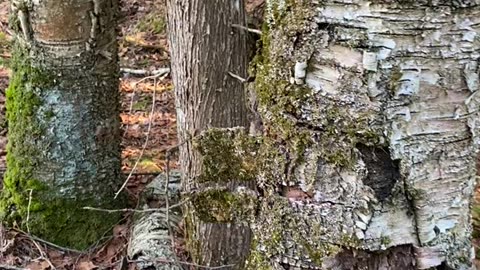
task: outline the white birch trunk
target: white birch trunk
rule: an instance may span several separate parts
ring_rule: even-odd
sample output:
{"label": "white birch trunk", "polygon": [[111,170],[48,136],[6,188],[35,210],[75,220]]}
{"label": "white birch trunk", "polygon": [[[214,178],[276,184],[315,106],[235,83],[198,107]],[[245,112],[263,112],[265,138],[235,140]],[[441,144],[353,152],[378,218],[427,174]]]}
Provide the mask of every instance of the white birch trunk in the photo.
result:
{"label": "white birch trunk", "polygon": [[478,60],[480,51],[480,1],[366,1],[362,0],[292,1],[270,0],[267,5],[267,28],[263,34],[263,54],[257,60],[256,93],[265,127],[264,143],[271,151],[257,183],[262,195],[259,212],[253,225],[254,245],[248,264],[251,269],[436,269],[471,269],[473,256],[471,241],[470,206],[475,180],[475,162],[478,150],[479,130]]}

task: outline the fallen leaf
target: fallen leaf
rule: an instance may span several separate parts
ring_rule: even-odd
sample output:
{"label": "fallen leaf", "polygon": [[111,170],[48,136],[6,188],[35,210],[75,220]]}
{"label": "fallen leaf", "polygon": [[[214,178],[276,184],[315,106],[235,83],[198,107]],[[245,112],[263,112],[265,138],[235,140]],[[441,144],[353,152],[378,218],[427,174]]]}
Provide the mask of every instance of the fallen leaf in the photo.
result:
{"label": "fallen leaf", "polygon": [[113,232],[114,236],[119,237],[126,236],[128,229],[127,225],[125,224],[120,224],[122,225],[117,225],[113,228]]}
{"label": "fallen leaf", "polygon": [[82,261],[84,262],[80,262],[77,266],[76,269],[81,270],[91,270],[97,268],[97,266],[90,261]]}
{"label": "fallen leaf", "polygon": [[46,270],[50,268],[50,264],[45,260],[41,260],[43,261],[37,261],[29,263],[26,268],[30,270]]}

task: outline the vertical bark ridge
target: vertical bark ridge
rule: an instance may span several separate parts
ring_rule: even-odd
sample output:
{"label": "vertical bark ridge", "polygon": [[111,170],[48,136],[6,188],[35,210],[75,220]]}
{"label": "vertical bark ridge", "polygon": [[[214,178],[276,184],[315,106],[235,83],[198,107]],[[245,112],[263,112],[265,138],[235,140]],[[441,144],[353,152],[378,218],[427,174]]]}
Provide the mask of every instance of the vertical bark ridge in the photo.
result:
{"label": "vertical bark ridge", "polygon": [[[232,28],[232,24],[246,25],[243,0],[228,1],[214,0],[210,1],[192,0],[168,0],[169,36],[172,59],[172,67],[176,98],[179,140],[182,144],[180,148],[180,160],[183,173],[183,190],[189,192],[198,188],[198,177],[203,171],[202,157],[194,147],[191,139],[202,131],[212,127],[234,127],[247,125],[247,111],[243,84],[229,75],[229,72],[245,78],[247,66],[246,35],[244,31]],[[188,236],[191,241],[190,248],[196,262],[203,265],[213,266],[235,264],[235,269],[241,269],[250,247],[250,229],[246,224],[236,223],[220,224],[203,222],[190,210]],[[235,179],[217,179],[218,183],[232,181],[227,186],[231,189],[236,188]]]}

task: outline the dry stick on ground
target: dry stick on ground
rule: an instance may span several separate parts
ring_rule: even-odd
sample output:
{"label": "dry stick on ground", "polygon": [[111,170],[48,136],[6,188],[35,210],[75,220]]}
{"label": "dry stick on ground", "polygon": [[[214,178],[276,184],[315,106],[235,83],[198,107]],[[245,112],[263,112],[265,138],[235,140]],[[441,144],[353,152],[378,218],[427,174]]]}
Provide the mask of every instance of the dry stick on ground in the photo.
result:
{"label": "dry stick on ground", "polygon": [[0,264],[0,269],[9,270],[28,270],[30,269],[18,267],[7,265]]}
{"label": "dry stick on ground", "polygon": [[150,71],[141,69],[122,68],[119,70],[123,73],[126,73],[134,75],[151,76],[161,76],[170,72],[170,68],[161,68],[157,70]]}
{"label": "dry stick on ground", "polygon": [[[156,92],[154,88],[154,90],[152,100],[152,105],[150,114],[148,127],[145,141],[142,148],[141,152],[134,165],[134,166],[131,171],[127,178],[121,187],[115,194],[114,198],[116,199],[120,193],[126,186],[132,175],[135,171],[143,155],[148,144],[151,128],[152,126],[154,113],[156,101]],[[160,82],[168,76],[168,73],[163,75],[160,79]],[[158,76],[149,76],[152,77],[155,81],[155,85]],[[150,77],[147,77],[137,82],[137,84],[141,81],[146,79]]]}
{"label": "dry stick on ground", "polygon": [[87,254],[91,255],[98,247],[102,247],[103,250],[103,247],[114,237],[109,233],[111,233],[115,226],[116,226],[121,223],[127,219],[128,219],[128,216],[125,216],[115,224],[113,225],[102,234],[102,237],[87,249]]}
{"label": "dry stick on ground", "polygon": [[23,234],[24,235],[28,238],[32,240],[34,240],[55,248],[61,250],[65,252],[68,252],[80,254],[85,254],[85,252],[77,250],[64,247],[54,244],[50,242],[37,237],[30,234],[22,230],[17,228],[13,228],[12,230],[16,231]]}
{"label": "dry stick on ground", "polygon": [[159,50],[163,52],[167,52],[167,53],[169,52],[165,50],[164,46],[153,44],[149,44],[144,41],[134,37],[130,36],[126,36],[124,40],[129,43],[135,46],[141,47],[146,49]]}
{"label": "dry stick on ground", "polygon": [[[53,270],[57,269],[55,267],[49,259],[47,255],[40,246],[35,239],[31,238],[32,241],[38,250],[40,254],[40,257],[46,261]],[[30,210],[32,197],[33,189],[29,189],[29,199],[27,209],[26,225],[29,236],[30,234],[29,222],[30,214]]]}

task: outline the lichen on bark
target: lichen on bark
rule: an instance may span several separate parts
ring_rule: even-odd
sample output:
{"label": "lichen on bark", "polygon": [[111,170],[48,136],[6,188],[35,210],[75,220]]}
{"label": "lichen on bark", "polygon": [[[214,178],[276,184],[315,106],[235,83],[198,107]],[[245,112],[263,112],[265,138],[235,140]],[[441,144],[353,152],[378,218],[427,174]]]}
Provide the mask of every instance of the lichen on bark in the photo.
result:
{"label": "lichen on bark", "polygon": [[[92,11],[93,6],[84,2],[79,4],[68,1],[49,0],[35,3],[21,1],[14,3],[13,13],[16,33],[14,51],[11,66],[13,73],[7,93],[8,142],[7,167],[0,203],[0,211],[4,222],[15,223],[39,237],[60,245],[81,249],[85,249],[103,237],[120,218],[120,213],[107,215],[82,209],[83,205],[105,208],[117,208],[125,203],[124,197],[114,200],[114,192],[122,182],[120,170],[120,151],[118,73],[116,61],[117,48],[115,42],[115,0],[104,1]],[[71,16],[67,13],[74,10],[82,14],[98,15],[102,25],[91,23],[90,16]],[[85,29],[76,29],[80,25],[102,30],[99,36],[84,36]],[[71,22],[67,25],[61,24],[63,20],[88,20],[77,25]],[[43,17],[50,12],[56,13],[55,18]]]}
{"label": "lichen on bark", "polygon": [[[254,60],[255,90],[265,131],[259,157],[271,156],[270,163],[258,171],[257,184],[262,189],[260,201],[278,201],[282,196],[287,203],[278,209],[271,203],[260,204],[253,226],[255,244],[248,264],[251,270],[256,267],[278,269],[283,264],[298,266],[308,262],[311,267],[340,266],[347,249],[365,251],[372,265],[395,252],[401,252],[405,259],[399,269],[428,268],[444,264],[457,269],[466,269],[471,265],[469,216],[468,207],[474,180],[474,158],[478,150],[477,112],[478,69],[476,49],[480,44],[475,36],[478,8],[464,3],[468,8],[451,2],[403,1],[287,1],[267,0],[267,19],[262,31],[263,52]],[[281,216],[284,212],[290,221],[270,222],[272,211]],[[337,246],[336,252],[322,254],[326,249],[321,243]],[[280,229],[282,233],[279,241],[268,238]],[[434,19],[439,11],[442,20]]]}
{"label": "lichen on bark", "polygon": [[193,142],[194,147],[198,150],[202,157],[203,169],[200,175],[197,176],[198,189],[193,192],[189,195],[191,199],[196,214],[203,222],[246,222],[252,219],[256,209],[257,197],[256,191],[250,189],[255,180],[259,165],[256,156],[261,141],[257,138],[246,134],[244,128],[210,128],[199,135]]}

